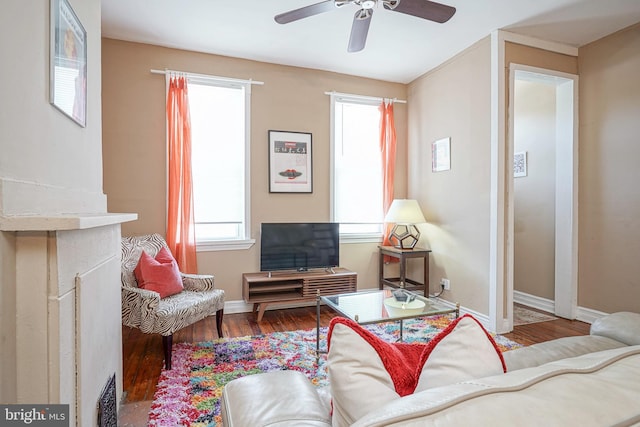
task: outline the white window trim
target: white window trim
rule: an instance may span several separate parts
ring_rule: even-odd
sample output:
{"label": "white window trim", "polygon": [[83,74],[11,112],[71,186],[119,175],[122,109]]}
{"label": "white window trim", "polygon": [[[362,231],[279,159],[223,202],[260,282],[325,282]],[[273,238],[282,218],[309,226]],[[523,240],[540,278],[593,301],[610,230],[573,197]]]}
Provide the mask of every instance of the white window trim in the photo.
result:
{"label": "white window trim", "polygon": [[348,244],[367,243],[383,243],[383,237],[381,233],[362,233],[358,234],[354,233],[353,234],[349,233],[350,234],[340,234],[340,243]]}
{"label": "white window trim", "polygon": [[197,252],[225,251],[234,250],[246,250],[251,248],[255,243],[255,239],[247,239],[241,240],[238,239],[234,240],[215,240],[203,241],[197,242],[196,247]]}

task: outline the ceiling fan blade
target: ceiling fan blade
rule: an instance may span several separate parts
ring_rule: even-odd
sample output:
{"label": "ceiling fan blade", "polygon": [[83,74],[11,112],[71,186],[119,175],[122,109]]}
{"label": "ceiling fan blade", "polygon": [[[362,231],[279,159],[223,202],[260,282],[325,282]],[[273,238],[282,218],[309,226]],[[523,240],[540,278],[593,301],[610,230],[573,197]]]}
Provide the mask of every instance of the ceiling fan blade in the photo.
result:
{"label": "ceiling fan blade", "polygon": [[384,1],[383,4],[384,8],[390,10],[441,23],[448,21],[456,12],[456,8],[454,7],[426,0],[392,0],[390,1]]}
{"label": "ceiling fan blade", "polygon": [[286,12],[275,16],[275,21],[280,24],[285,24],[315,15],[333,10],[337,7],[336,3],[332,0],[327,0],[322,2]]}
{"label": "ceiling fan blade", "polygon": [[348,52],[357,52],[362,50],[365,46],[371,20],[373,13],[373,9],[361,9],[356,12],[353,22],[348,47]]}

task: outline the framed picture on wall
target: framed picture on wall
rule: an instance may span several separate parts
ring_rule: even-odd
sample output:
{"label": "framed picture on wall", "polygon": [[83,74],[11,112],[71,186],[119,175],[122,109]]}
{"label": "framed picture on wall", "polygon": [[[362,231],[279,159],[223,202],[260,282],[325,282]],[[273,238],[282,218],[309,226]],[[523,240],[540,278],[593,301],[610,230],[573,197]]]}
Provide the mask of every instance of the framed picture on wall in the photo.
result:
{"label": "framed picture on wall", "polygon": [[524,152],[519,152],[514,154],[514,177],[523,177],[527,176],[527,151],[522,151]]}
{"label": "framed picture on wall", "polygon": [[450,159],[450,138],[448,137],[436,141],[432,143],[432,172],[436,172],[450,170],[451,166]]}
{"label": "framed picture on wall", "polygon": [[86,31],[67,0],[50,0],[50,103],[81,126],[86,127],[87,72],[87,54]]}
{"label": "framed picture on wall", "polygon": [[312,133],[269,130],[269,193],[312,193]]}

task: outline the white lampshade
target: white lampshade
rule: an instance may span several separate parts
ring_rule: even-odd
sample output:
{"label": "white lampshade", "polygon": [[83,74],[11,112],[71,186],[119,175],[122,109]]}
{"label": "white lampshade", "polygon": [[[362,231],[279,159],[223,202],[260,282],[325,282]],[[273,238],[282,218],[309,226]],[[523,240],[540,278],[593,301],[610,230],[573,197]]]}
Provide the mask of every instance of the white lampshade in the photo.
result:
{"label": "white lampshade", "polygon": [[384,222],[389,223],[393,223],[405,225],[424,223],[426,222],[417,200],[409,199],[394,199],[385,217]]}

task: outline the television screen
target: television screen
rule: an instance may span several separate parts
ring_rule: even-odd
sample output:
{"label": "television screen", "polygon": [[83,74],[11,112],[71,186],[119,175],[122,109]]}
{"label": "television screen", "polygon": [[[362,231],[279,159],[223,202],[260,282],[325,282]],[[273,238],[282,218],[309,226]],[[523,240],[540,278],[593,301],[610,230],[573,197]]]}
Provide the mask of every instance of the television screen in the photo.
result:
{"label": "television screen", "polygon": [[261,271],[288,270],[295,270],[302,271],[312,268],[327,268],[339,266],[339,223],[262,223],[261,228]]}

